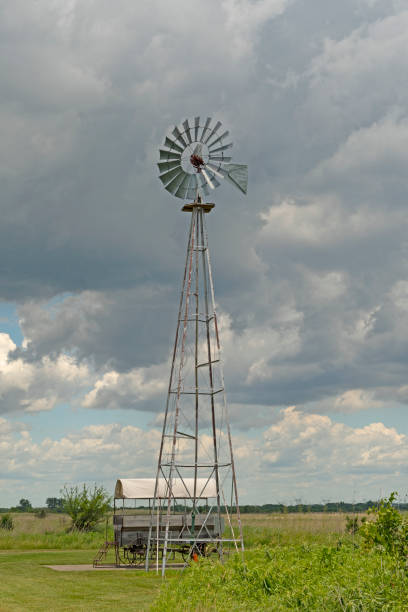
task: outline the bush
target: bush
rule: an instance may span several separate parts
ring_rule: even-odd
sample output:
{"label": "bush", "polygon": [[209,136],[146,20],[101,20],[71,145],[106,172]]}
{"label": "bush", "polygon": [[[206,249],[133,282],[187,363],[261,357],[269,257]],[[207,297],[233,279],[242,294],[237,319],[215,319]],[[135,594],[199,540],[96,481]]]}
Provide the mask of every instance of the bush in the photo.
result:
{"label": "bush", "polygon": [[35,512],[35,517],[41,519],[46,518],[47,514],[46,510],[43,508],[39,509],[38,508]]}
{"label": "bush", "polygon": [[408,522],[393,505],[397,493],[393,492],[388,499],[382,499],[378,508],[373,507],[368,511],[376,517],[374,521],[368,521],[360,527],[360,533],[363,543],[366,548],[376,548],[389,554],[392,556],[405,561],[408,555]]}
{"label": "bush", "polygon": [[104,487],[95,485],[93,491],[84,484],[82,489],[77,486],[69,488],[65,486],[61,491],[64,510],[72,518],[72,524],[71,529],[81,531],[90,531],[94,529],[97,524],[106,514],[110,509],[110,499]]}
{"label": "bush", "polygon": [[346,533],[353,535],[357,534],[362,524],[363,524],[367,521],[366,517],[362,517],[360,520],[360,526],[359,523],[359,519],[356,515],[355,517],[346,516],[346,524],[345,529]]}
{"label": "bush", "polygon": [[12,530],[14,529],[14,525],[13,520],[10,514],[9,515],[8,513],[3,515],[0,521],[0,528],[3,529],[8,530]]}

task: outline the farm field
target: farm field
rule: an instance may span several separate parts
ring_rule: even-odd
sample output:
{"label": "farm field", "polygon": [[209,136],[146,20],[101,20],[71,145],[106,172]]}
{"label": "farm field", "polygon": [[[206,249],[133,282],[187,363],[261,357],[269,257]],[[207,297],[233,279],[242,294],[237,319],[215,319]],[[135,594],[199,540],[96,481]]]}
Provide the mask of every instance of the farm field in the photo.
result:
{"label": "farm field", "polygon": [[229,610],[408,610],[408,573],[384,553],[364,550],[360,545],[358,536],[345,535],[346,515],[338,514],[297,513],[293,514],[242,515],[246,546],[245,561],[233,554],[224,566],[202,561],[183,572],[169,571],[165,583],[153,571],[147,574],[140,570],[106,571],[58,572],[43,566],[48,565],[89,564],[105,537],[104,530],[90,534],[66,534],[69,519],[63,515],[49,514],[43,520],[29,514],[13,515],[15,529],[11,532],[0,531],[0,611],[45,610],[152,610],[156,612],[175,610]]}

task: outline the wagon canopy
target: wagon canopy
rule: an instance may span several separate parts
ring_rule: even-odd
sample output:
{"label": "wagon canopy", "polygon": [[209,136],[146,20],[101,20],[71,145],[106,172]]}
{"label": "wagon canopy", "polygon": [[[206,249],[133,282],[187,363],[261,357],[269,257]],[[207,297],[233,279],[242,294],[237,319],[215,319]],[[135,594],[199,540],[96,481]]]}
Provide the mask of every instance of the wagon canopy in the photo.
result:
{"label": "wagon canopy", "polygon": [[[148,479],[119,479],[116,483],[114,495],[116,499],[153,499],[155,489],[156,479],[152,478]],[[177,478],[172,480],[172,497],[178,499],[191,499],[194,495],[194,478],[189,478],[181,479]],[[216,484],[215,479],[197,478],[196,498],[212,498],[216,497]],[[159,479],[157,497],[164,499],[168,498],[168,487],[165,479]]]}

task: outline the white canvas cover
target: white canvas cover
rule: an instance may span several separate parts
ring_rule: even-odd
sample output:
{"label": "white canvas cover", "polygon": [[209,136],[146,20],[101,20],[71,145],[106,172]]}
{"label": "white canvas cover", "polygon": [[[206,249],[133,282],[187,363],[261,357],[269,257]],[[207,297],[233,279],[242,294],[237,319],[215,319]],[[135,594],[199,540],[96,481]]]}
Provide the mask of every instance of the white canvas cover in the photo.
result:
{"label": "white canvas cover", "polygon": [[[156,479],[152,478],[144,479],[121,479],[117,480],[115,488],[115,499],[153,499]],[[187,478],[185,479],[173,479],[172,486],[173,497],[179,499],[188,499],[194,495],[194,478]],[[196,498],[211,498],[216,497],[216,484],[215,479],[197,478]],[[158,493],[156,497],[163,498],[168,498],[168,490],[166,481],[163,479],[159,479]]]}

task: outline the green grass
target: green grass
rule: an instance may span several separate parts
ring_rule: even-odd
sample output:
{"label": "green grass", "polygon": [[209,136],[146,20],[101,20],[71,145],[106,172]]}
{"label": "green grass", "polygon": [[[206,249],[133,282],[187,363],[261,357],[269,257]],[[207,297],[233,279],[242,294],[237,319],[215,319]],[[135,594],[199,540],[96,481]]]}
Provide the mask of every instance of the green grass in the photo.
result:
{"label": "green grass", "polygon": [[246,550],[244,562],[238,555],[231,556],[225,565],[203,560],[183,572],[169,571],[165,582],[154,572],[146,573],[137,570],[123,571],[56,572],[43,565],[91,563],[105,537],[104,526],[98,532],[89,534],[67,533],[69,519],[60,515],[50,515],[41,520],[29,515],[16,517],[16,530],[0,534],[0,612],[30,610],[70,611],[119,610],[185,611],[189,610],[226,612],[235,610],[252,611],[272,610],[277,612],[287,610],[367,612],[408,610],[408,572],[385,554],[361,549],[359,537],[344,536],[345,516],[323,514],[319,515],[247,515],[243,517]]}
{"label": "green grass", "polygon": [[195,564],[176,581],[167,583],[151,609],[156,612],[185,611],[193,609],[199,611],[267,610],[280,611],[288,610],[323,611],[388,611],[408,610],[408,575],[388,557],[356,548],[349,539],[336,546],[319,543],[301,542],[299,537],[297,544],[283,543],[273,546],[261,546],[245,553],[245,561],[235,554],[224,566],[204,561]]}
{"label": "green grass", "polygon": [[0,550],[34,550],[55,549],[59,550],[66,549],[95,549],[99,549],[105,539],[104,534],[100,533],[53,533],[53,532],[42,534],[20,534],[13,536],[12,532],[6,534],[0,534]]}
{"label": "green grass", "polygon": [[123,611],[148,610],[158,593],[162,580],[153,572],[147,574],[141,571],[100,571],[78,572],[60,572],[44,567],[45,564],[80,564],[91,563],[96,550],[72,550],[25,552],[0,552],[0,612],[43,611],[96,611],[119,610]]}

